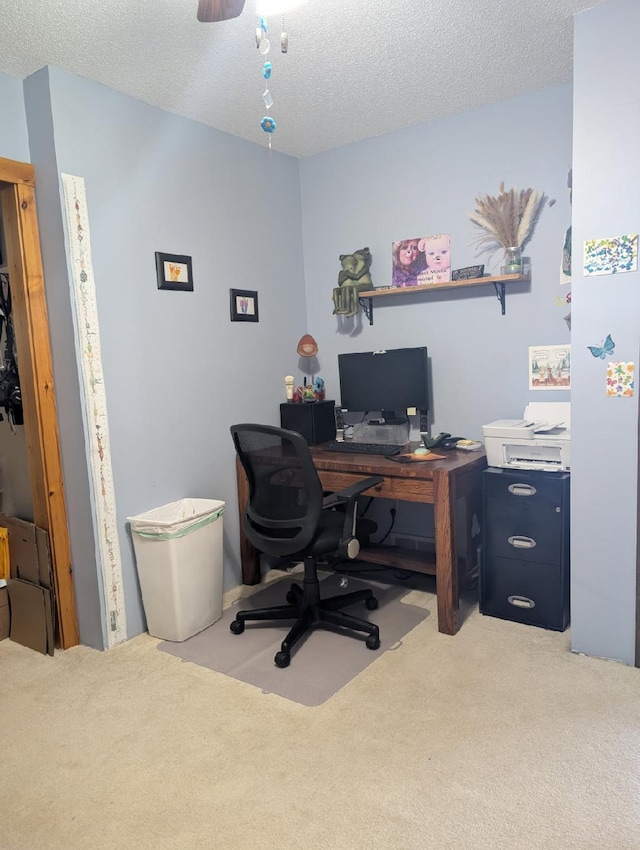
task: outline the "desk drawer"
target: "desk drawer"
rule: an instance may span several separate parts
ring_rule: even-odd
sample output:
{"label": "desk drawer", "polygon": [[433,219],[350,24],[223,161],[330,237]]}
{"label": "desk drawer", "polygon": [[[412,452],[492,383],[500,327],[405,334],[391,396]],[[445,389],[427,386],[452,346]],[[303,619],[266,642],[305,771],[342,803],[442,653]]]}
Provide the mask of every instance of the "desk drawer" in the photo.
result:
{"label": "desk drawer", "polygon": [[[433,482],[427,480],[407,478],[391,478],[385,477],[382,482],[366,491],[363,495],[381,498],[395,499],[414,502],[433,503]],[[328,491],[340,491],[367,477],[366,473],[353,474],[319,470],[318,474],[324,489]]]}

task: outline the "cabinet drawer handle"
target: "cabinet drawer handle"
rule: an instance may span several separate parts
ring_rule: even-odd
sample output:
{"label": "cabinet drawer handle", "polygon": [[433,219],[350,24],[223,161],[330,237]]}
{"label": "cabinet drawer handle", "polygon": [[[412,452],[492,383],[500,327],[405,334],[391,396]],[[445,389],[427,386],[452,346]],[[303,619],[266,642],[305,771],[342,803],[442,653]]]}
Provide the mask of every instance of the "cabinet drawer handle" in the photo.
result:
{"label": "cabinet drawer handle", "polygon": [[519,496],[532,496],[536,494],[537,490],[534,486],[529,484],[523,483],[515,483],[508,486],[508,490],[512,495]]}
{"label": "cabinet drawer handle", "polygon": [[513,595],[508,597],[508,602],[515,607],[524,608],[530,609],[535,607],[535,603],[532,599],[522,596]]}
{"label": "cabinet drawer handle", "polygon": [[515,548],[524,549],[530,549],[536,547],[536,541],[532,538],[524,536],[512,536],[508,538],[508,543]]}

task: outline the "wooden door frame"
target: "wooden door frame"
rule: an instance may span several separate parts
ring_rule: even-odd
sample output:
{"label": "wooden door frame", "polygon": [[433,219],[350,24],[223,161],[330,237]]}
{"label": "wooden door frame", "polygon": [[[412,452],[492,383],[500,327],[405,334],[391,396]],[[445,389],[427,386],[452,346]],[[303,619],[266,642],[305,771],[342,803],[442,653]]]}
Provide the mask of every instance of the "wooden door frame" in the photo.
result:
{"label": "wooden door frame", "polygon": [[51,548],[57,616],[57,645],[64,649],[78,644],[79,640],[66,506],[62,470],[49,329],[35,197],[35,174],[33,165],[0,158],[0,196],[11,287],[13,317],[24,414],[24,423],[35,524],[47,530]]}

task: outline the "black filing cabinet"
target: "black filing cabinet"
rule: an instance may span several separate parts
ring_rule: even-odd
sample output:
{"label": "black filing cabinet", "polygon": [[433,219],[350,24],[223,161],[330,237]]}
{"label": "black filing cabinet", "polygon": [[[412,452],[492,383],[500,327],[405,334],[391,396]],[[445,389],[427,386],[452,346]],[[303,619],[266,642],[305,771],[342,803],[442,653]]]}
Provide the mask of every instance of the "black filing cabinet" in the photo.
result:
{"label": "black filing cabinet", "polygon": [[563,632],[569,622],[569,521],[570,473],[550,473],[509,469],[487,468],[483,473],[484,541],[480,577],[480,611],[484,614]]}

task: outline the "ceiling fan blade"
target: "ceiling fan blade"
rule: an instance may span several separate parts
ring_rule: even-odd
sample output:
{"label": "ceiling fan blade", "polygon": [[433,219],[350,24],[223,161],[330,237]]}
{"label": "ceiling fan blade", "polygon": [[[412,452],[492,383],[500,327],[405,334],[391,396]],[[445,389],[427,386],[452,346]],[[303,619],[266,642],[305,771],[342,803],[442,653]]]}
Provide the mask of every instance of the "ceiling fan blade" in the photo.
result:
{"label": "ceiling fan blade", "polygon": [[197,16],[198,20],[202,22],[218,22],[232,19],[239,16],[243,10],[245,4],[245,0],[199,0]]}

